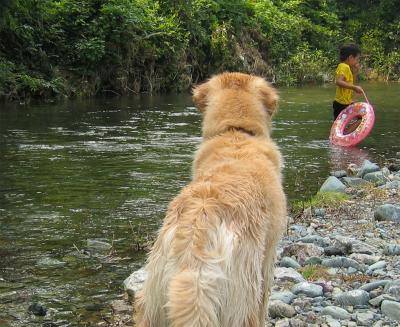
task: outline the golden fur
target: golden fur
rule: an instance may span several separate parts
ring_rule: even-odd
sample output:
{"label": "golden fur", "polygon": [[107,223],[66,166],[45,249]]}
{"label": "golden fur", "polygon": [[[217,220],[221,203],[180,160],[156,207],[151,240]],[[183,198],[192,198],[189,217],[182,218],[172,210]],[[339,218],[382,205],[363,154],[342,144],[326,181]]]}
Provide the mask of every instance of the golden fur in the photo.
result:
{"label": "golden fur", "polygon": [[146,269],[149,275],[136,299],[136,319],[138,327],[264,327],[267,303],[273,276],[277,244],[286,226],[286,202],[281,183],[281,157],[277,147],[270,137],[271,117],[277,106],[278,97],[274,89],[262,78],[239,73],[224,73],[193,89],[193,101],[204,115],[202,128],[203,142],[195,156],[192,180],[170,204],[162,227],[149,257]]}

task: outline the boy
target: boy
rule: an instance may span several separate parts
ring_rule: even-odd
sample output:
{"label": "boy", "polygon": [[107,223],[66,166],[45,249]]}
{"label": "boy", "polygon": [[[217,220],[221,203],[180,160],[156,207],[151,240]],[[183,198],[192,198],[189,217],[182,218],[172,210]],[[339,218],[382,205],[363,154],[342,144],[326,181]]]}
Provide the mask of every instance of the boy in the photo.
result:
{"label": "boy", "polygon": [[363,89],[359,86],[353,84],[354,77],[352,71],[357,72],[359,68],[359,59],[361,52],[360,48],[354,44],[345,44],[340,49],[340,59],[341,63],[337,66],[336,73],[336,94],[335,99],[333,103],[333,115],[335,121],[340,112],[353,102],[352,100],[353,90],[358,94],[363,94]]}

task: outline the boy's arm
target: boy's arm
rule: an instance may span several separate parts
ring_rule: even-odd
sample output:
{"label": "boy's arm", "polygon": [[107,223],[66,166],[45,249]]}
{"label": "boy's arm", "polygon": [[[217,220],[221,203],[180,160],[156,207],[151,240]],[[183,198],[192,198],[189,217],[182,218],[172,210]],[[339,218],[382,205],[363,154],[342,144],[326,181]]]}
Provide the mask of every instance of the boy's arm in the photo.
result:
{"label": "boy's arm", "polygon": [[346,83],[345,76],[343,75],[339,75],[336,79],[336,85],[343,88],[350,89],[354,91],[358,94],[362,94],[363,91],[361,87],[356,85],[351,84],[347,82]]}

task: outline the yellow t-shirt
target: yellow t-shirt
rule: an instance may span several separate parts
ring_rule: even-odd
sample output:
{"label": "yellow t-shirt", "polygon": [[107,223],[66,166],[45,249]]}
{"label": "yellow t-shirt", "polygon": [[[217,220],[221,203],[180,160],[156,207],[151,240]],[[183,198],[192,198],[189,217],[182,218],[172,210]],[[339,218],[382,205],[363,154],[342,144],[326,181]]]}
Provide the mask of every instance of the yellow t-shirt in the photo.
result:
{"label": "yellow t-shirt", "polygon": [[[352,103],[352,100],[353,90],[348,89],[337,86],[336,87],[336,92],[335,101],[336,101],[342,104],[347,105]],[[345,81],[350,84],[353,84],[353,75],[352,73],[349,65],[345,63],[341,63],[337,66],[336,73],[336,78],[337,78],[341,75],[345,76]]]}

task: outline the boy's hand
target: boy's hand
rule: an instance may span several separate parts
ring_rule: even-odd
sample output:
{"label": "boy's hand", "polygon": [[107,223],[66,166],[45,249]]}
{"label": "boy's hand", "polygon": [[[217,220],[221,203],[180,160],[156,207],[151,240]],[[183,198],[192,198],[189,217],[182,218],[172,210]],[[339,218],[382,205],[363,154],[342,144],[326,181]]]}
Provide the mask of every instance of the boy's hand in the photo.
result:
{"label": "boy's hand", "polygon": [[355,85],[354,84],[353,89],[357,94],[363,94],[363,90],[362,87]]}

